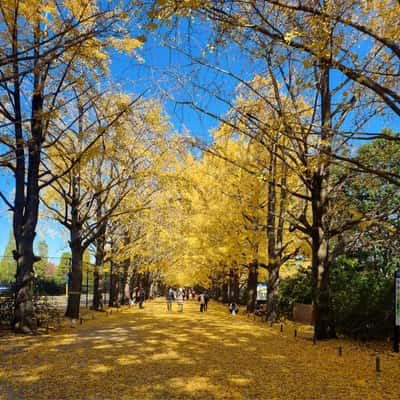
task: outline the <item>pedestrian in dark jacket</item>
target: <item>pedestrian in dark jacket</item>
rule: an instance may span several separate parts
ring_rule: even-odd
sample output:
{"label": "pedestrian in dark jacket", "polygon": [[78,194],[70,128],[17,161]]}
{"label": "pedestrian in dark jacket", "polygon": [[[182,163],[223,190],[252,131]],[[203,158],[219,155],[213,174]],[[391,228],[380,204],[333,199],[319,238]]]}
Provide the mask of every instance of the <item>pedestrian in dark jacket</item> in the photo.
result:
{"label": "pedestrian in dark jacket", "polygon": [[175,299],[174,292],[172,288],[169,288],[166,295],[167,309],[167,311],[172,311],[172,304]]}
{"label": "pedestrian in dark jacket", "polygon": [[229,304],[229,311],[231,315],[235,315],[237,314],[239,310],[239,306],[235,303],[233,302]]}
{"label": "pedestrian in dark jacket", "polygon": [[207,311],[208,310],[208,306],[209,298],[208,292],[205,292],[204,294],[205,302],[204,307],[204,311]]}
{"label": "pedestrian in dark jacket", "polygon": [[145,298],[145,293],[143,289],[141,288],[139,288],[138,295],[138,302],[139,308],[143,309],[143,305]]}

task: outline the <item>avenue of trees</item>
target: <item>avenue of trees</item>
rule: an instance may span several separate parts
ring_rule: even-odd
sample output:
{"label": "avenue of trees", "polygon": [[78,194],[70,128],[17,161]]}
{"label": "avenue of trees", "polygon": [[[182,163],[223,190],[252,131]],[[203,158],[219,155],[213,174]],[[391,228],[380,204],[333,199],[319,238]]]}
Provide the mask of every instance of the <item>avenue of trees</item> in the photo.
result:
{"label": "avenue of trees", "polygon": [[[337,330],[351,334],[381,311],[388,325],[393,315],[390,282],[398,261],[400,150],[398,132],[377,125],[386,119],[387,126],[400,119],[400,5],[396,0],[366,1],[353,0],[291,1],[194,1],[105,2],[90,0],[65,2],[9,0],[0,5],[0,124],[0,168],[15,180],[12,194],[0,191],[0,198],[12,214],[14,243],[10,238],[6,251],[15,261],[15,329],[29,334],[34,328],[32,301],[34,278],[46,263],[48,253],[43,243],[33,250],[40,210],[67,231],[70,255],[67,317],[79,318],[83,254],[91,251],[94,266],[93,309],[103,309],[102,291],[105,267],[111,274],[109,306],[125,303],[136,285],[145,287],[149,296],[167,285],[208,287],[217,299],[243,301],[250,313],[255,310],[257,281],[268,282],[267,318],[273,322],[295,301],[313,302],[315,309],[315,335],[317,339],[335,337]],[[165,93],[178,106],[189,107],[216,120],[211,144],[183,133],[176,133],[160,102],[141,93],[133,95],[108,85],[112,55],[116,52],[140,59],[139,51],[150,40],[158,41],[187,58],[190,68],[173,77]],[[280,292],[281,273],[296,274],[295,259],[301,260],[305,271],[285,282]],[[194,26],[209,32],[200,39]],[[356,320],[353,315],[363,315],[356,326],[348,326]],[[366,301],[372,308],[359,312]],[[225,61],[235,54],[239,61]],[[207,82],[207,70],[214,82]]]}

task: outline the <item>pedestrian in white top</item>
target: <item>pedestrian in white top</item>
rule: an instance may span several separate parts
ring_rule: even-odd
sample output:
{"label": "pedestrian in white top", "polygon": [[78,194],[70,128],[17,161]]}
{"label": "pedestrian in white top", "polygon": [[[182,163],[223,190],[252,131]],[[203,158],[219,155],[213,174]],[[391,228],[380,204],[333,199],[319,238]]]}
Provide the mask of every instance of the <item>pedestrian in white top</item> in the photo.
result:
{"label": "pedestrian in white top", "polygon": [[177,297],[178,311],[179,312],[183,312],[183,305],[184,299],[183,292],[180,290],[178,293]]}
{"label": "pedestrian in white top", "polygon": [[205,311],[205,307],[206,301],[204,292],[203,294],[202,292],[199,296],[198,300],[200,303],[200,312],[204,312]]}

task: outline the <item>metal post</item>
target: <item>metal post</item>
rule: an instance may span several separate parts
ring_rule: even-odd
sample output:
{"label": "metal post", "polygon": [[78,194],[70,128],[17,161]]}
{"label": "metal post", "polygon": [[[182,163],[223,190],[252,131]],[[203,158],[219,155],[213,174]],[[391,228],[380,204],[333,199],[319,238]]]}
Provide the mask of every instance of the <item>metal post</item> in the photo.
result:
{"label": "metal post", "polygon": [[86,263],[86,308],[88,308],[88,302],[89,286],[89,270],[88,263]]}
{"label": "metal post", "polygon": [[376,372],[381,372],[381,368],[380,357],[376,357]]}

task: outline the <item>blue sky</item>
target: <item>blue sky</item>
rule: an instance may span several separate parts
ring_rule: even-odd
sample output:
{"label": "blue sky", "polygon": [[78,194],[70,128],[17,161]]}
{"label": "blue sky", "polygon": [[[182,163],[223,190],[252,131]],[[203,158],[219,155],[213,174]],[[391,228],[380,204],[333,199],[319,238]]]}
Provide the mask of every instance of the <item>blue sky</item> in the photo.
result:
{"label": "blue sky", "polygon": [[[160,45],[160,40],[154,40],[149,36],[148,41],[140,53],[144,59],[144,63],[139,63],[134,57],[129,58],[121,54],[113,54],[111,70],[111,78],[115,85],[119,85],[123,90],[136,94],[141,93],[144,89],[149,89],[148,96],[154,96],[160,98],[168,115],[176,130],[181,133],[185,127],[194,135],[208,141],[210,140],[209,130],[217,126],[218,122],[212,118],[188,107],[177,104],[176,101],[185,101],[191,98],[209,109],[214,113],[222,115],[228,111],[228,106],[209,95],[196,86],[197,81],[210,90],[217,90],[231,100],[237,83],[234,79],[224,76],[206,68],[195,68],[191,60],[180,53]],[[196,30],[190,38],[184,38],[186,45],[194,55],[203,55],[202,50],[206,51],[205,59],[211,62],[218,61],[219,65],[237,73],[246,79],[250,79],[257,66],[248,64],[240,51],[236,48],[231,48],[228,54],[208,51],[206,45],[210,33],[207,26],[203,24],[197,24]],[[63,251],[68,250],[66,233],[56,224],[45,220],[41,220],[38,227],[38,239],[45,239],[49,246],[49,256],[59,257]],[[6,244],[11,227],[11,217],[7,212],[5,204],[0,199],[0,256],[2,255]],[[383,127],[387,126],[399,129],[400,119],[386,120],[379,118],[374,118],[364,129],[373,132],[380,132]],[[4,192],[10,194],[12,199],[13,183],[11,177],[5,175],[0,170],[0,185]],[[192,78],[194,85],[180,81],[189,76]]]}
{"label": "blue sky", "polygon": [[[112,55],[111,74],[110,78],[115,86],[120,86],[122,90],[133,94],[137,94],[149,89],[147,96],[153,96],[160,98],[165,108],[165,113],[169,115],[172,123],[177,131],[182,131],[184,126],[195,134],[209,140],[208,132],[210,128],[216,125],[215,121],[204,115],[187,107],[177,107],[173,101],[168,100],[163,92],[170,84],[171,76],[166,71],[176,71],[185,61],[181,55],[162,46],[150,38],[140,53],[144,59],[144,63],[139,63],[135,58],[116,53]],[[44,238],[49,246],[49,256],[60,257],[63,251],[69,251],[67,233],[59,224],[39,217],[36,242]],[[3,201],[0,198],[0,257],[2,256],[11,230],[12,217]],[[13,179],[10,174],[0,171],[0,185],[4,193],[8,195],[11,201],[13,198]],[[220,112],[225,112],[220,105],[215,105]]]}

